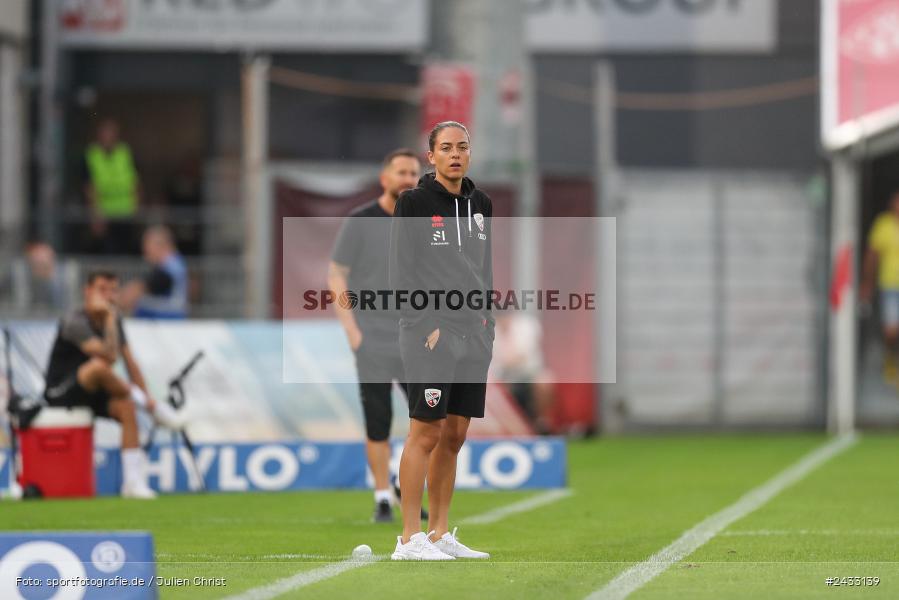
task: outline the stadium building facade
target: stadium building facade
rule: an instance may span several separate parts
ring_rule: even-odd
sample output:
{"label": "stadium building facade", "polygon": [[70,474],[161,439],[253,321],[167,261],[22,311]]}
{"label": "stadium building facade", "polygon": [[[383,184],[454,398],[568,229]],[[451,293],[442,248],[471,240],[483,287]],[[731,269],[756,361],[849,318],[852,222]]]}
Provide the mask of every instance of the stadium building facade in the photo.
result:
{"label": "stadium building facade", "polygon": [[[825,163],[817,142],[818,6],[814,0],[611,2],[533,0],[521,3],[533,81],[540,216],[599,215],[617,217],[619,242],[618,382],[603,389],[602,425],[610,431],[674,426],[715,427],[807,427],[823,425],[826,258]],[[64,116],[63,193],[57,200],[77,224],[80,205],[79,163],[99,116],[118,118],[136,157],[148,200],[144,219],[183,223],[203,292],[196,316],[277,316],[280,292],[277,221],[303,204],[332,197],[370,199],[380,156],[394,146],[420,146],[423,100],[417,89],[431,55],[432,6],[426,0],[394,0],[388,12],[368,2],[310,2],[301,16],[290,2],[246,3],[122,2],[63,2],[58,24],[60,109]],[[515,115],[523,88],[514,79],[474,82],[482,94],[496,94],[499,115]],[[258,206],[246,203],[248,147],[262,145],[267,180]],[[613,72],[611,127],[598,126],[597,63]],[[71,252],[78,252],[77,228],[66,226],[60,239]],[[514,215],[516,194],[498,189],[496,202]],[[247,256],[246,241],[261,238],[275,241]],[[589,421],[597,415],[572,409],[571,421]],[[242,255],[249,269],[234,275],[233,263]],[[601,204],[594,188],[613,180]],[[603,143],[614,150],[598,172]],[[578,392],[578,407],[594,391]],[[262,114],[265,126],[248,129]]]}

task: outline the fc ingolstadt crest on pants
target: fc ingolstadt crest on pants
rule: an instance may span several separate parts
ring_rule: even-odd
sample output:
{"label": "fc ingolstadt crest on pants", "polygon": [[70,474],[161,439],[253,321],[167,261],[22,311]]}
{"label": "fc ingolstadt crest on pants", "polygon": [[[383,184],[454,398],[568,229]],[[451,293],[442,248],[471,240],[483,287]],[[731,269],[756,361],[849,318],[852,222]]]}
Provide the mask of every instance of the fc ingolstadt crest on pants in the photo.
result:
{"label": "fc ingolstadt crest on pants", "polygon": [[441,394],[441,390],[432,388],[427,388],[424,392],[425,399],[428,406],[432,408],[436,407],[440,400]]}

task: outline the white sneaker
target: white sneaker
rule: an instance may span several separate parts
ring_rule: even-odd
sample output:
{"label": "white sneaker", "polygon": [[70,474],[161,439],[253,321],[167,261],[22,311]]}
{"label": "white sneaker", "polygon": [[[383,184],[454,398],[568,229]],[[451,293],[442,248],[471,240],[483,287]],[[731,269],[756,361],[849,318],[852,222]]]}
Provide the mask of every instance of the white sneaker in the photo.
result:
{"label": "white sneaker", "polygon": [[456,535],[457,528],[454,528],[452,534],[446,532],[440,539],[432,544],[443,553],[456,558],[486,559],[490,558],[489,553],[474,550],[469,548],[457,540]]}
{"label": "white sneaker", "polygon": [[398,536],[395,550],[391,557],[392,560],[409,560],[432,561],[454,560],[454,557],[445,554],[436,548],[434,544],[430,541],[430,536],[433,531],[428,534],[421,532],[412,535],[409,542],[405,544],[402,543],[402,536]]}
{"label": "white sneaker", "polygon": [[156,492],[144,483],[140,482],[126,482],[122,486],[120,493],[123,498],[140,499],[155,499],[157,496]]}

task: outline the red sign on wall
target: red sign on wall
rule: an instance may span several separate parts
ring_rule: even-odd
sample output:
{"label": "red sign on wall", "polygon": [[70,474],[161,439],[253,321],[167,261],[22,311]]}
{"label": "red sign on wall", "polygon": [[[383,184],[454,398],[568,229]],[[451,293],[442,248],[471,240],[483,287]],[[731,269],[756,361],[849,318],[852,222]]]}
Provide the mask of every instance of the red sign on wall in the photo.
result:
{"label": "red sign on wall", "polygon": [[899,126],[899,0],[824,0],[822,19],[822,132],[825,145],[832,149],[838,149],[855,143],[864,138]]}
{"label": "red sign on wall", "polygon": [[124,28],[126,16],[126,9],[125,0],[63,0],[60,9],[60,23],[64,31],[79,31],[112,32],[120,31]]}
{"label": "red sign on wall", "polygon": [[472,127],[475,86],[475,74],[471,67],[454,63],[432,63],[425,66],[422,72],[422,85],[423,95],[421,109],[422,118],[421,125],[422,138],[426,141],[422,147],[426,147],[427,135],[436,124],[443,121],[452,120],[464,123],[471,131]]}

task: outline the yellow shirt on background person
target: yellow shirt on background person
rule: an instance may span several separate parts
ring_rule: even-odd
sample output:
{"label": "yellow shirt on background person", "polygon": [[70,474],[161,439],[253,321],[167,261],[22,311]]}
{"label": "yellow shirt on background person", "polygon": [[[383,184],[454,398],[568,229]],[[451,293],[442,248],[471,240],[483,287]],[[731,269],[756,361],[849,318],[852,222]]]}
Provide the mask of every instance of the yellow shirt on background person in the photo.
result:
{"label": "yellow shirt on background person", "polygon": [[878,253],[878,285],[880,289],[899,290],[899,218],[893,212],[885,212],[878,216],[874,222],[868,237],[868,246]]}
{"label": "yellow shirt on background person", "polygon": [[136,191],[138,177],[129,147],[123,143],[119,143],[112,150],[106,151],[98,144],[92,144],[87,148],[85,159],[92,183],[96,191],[97,205],[100,215],[106,218],[114,219],[133,216],[137,210],[138,199]]}

